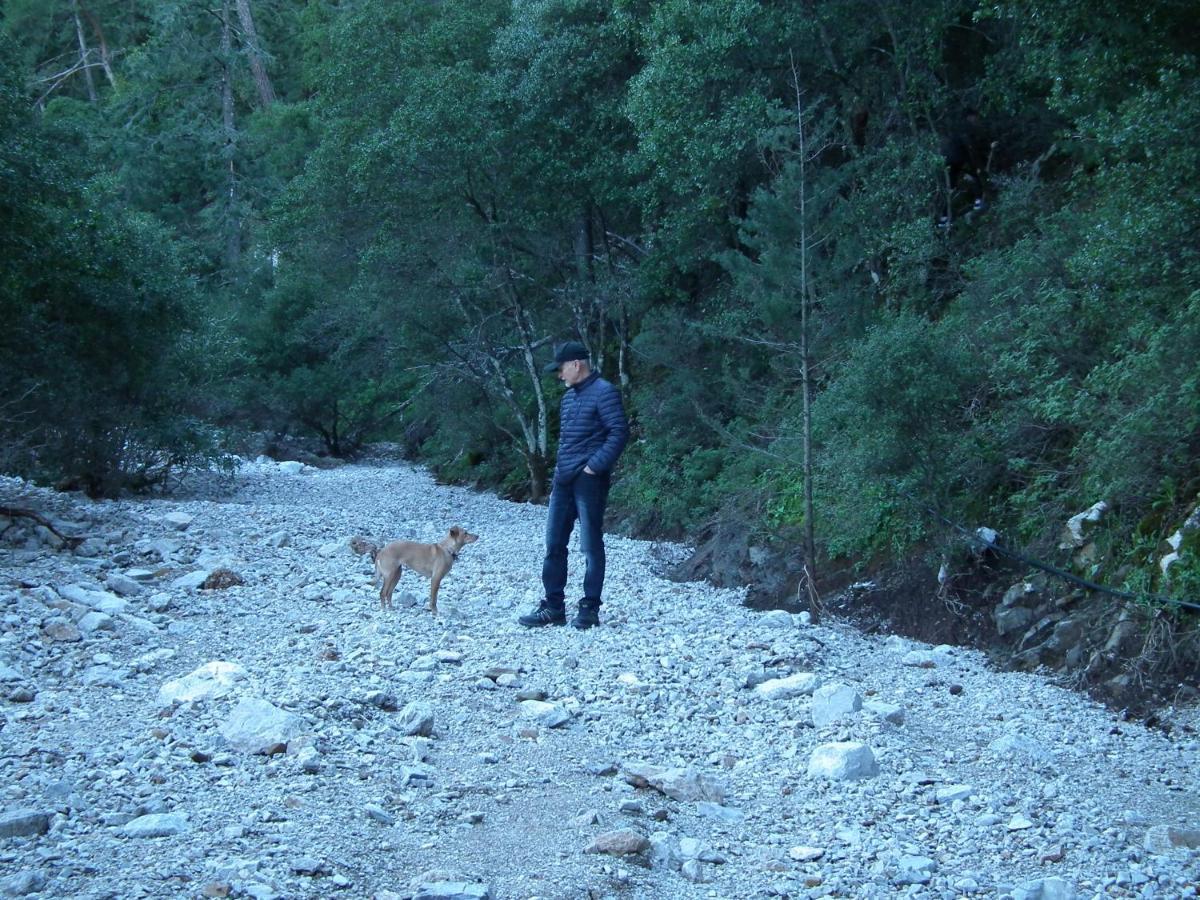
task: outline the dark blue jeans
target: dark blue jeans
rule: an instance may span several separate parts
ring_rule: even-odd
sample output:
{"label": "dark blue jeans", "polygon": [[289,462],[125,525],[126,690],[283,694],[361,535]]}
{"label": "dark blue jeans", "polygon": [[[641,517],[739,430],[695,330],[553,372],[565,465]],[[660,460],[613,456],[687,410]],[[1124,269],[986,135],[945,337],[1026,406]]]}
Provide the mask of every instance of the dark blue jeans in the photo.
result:
{"label": "dark blue jeans", "polygon": [[542,575],[546,601],[553,606],[564,603],[568,566],[568,542],[576,521],[580,523],[580,545],[585,557],[584,599],[599,604],[605,575],[605,554],[602,526],[611,479],[609,475],[590,475],[581,472],[571,483],[553,485],[550,499],[546,532],[546,552]]}

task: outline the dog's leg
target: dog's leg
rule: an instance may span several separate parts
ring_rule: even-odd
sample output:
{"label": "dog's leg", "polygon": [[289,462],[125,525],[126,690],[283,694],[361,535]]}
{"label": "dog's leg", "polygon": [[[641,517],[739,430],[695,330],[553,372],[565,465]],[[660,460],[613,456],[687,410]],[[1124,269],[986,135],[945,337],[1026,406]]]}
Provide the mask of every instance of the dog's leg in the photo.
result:
{"label": "dog's leg", "polygon": [[398,563],[392,572],[388,574],[381,591],[381,603],[384,608],[392,608],[392,594],[402,574],[402,567]]}
{"label": "dog's leg", "polygon": [[440,572],[433,575],[431,582],[430,604],[433,615],[437,616],[438,612],[437,601],[437,597],[441,581],[444,574]]}

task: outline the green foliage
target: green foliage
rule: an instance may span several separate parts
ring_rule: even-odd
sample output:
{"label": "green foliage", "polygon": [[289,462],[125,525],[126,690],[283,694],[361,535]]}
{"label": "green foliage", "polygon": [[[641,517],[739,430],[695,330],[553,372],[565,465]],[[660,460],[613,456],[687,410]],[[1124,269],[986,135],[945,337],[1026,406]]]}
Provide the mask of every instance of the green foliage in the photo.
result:
{"label": "green foliage", "polygon": [[[1,374],[6,400],[2,422],[9,467],[37,477],[75,476],[94,493],[111,493],[132,482],[152,480],[172,465],[200,461],[217,450],[208,428],[183,416],[189,391],[205,388],[216,372],[202,372],[204,342],[195,340],[198,323],[195,291],[177,247],[157,221],[129,211],[107,180],[82,181],[70,174],[65,160],[23,108],[26,99],[13,87],[14,69],[5,67],[0,107],[5,137],[0,144],[0,230],[4,235],[5,276],[0,283],[0,304],[6,324],[0,348],[5,364]],[[0,60],[12,60],[13,47],[0,38]]]}
{"label": "green foliage", "polygon": [[[201,422],[316,433],[337,453],[377,436],[401,437],[442,476],[528,497],[553,450],[555,392],[535,371],[550,341],[583,337],[610,378],[620,377],[636,430],[612,497],[630,527],[682,534],[730,508],[767,528],[815,525],[823,554],[886,560],[943,540],[947,521],[1000,528],[1010,541],[1053,556],[1063,520],[1103,498],[1112,504],[1094,577],[1126,580],[1143,592],[1193,588],[1194,564],[1183,559],[1165,580],[1155,562],[1200,484],[1199,199],[1188,178],[1200,168],[1200,92],[1195,17],[1184,0],[1099,8],[1072,0],[787,3],[780,0],[550,0],[368,4],[251,2],[277,101],[261,101],[240,27],[224,27],[225,6],[93,0],[87,37],[108,64],[54,78],[79,58],[72,3],[14,0],[5,6],[0,64],[0,309],[6,317],[3,429],[26,471],[129,471],[168,447],[192,457],[217,441]],[[989,161],[976,160],[986,209],[975,210],[963,185],[949,195],[944,150],[968,107],[981,111]],[[815,498],[814,522],[803,521],[803,348],[809,353]],[[797,132],[798,107],[807,124],[803,158]]]}

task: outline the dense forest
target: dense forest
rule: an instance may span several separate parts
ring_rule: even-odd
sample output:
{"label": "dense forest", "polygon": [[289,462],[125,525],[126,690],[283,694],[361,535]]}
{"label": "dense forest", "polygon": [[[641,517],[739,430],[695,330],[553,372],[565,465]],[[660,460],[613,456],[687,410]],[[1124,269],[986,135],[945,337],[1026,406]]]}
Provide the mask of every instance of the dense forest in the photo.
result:
{"label": "dense forest", "polygon": [[[1200,597],[1200,527],[1182,528],[1200,500],[1200,27],[1190,0],[1090,4],[1075,0],[440,0],[6,0],[0,32],[1,457],[4,471],[106,494],[155,484],[169,468],[212,463],[253,433],[311,435],[330,456],[351,457],[368,441],[395,440],[442,477],[540,501],[554,451],[558,387],[540,372],[556,341],[579,338],[625,396],[634,431],[612,498],[623,528],[639,535],[692,536],[722,516],[756,535],[806,549],[818,572],[921,557],[955,564],[960,527],[996,529],[1010,546],[1141,597]],[[1087,555],[1059,547],[1064,522],[1104,500]],[[1161,566],[1174,534],[1178,561]]]}

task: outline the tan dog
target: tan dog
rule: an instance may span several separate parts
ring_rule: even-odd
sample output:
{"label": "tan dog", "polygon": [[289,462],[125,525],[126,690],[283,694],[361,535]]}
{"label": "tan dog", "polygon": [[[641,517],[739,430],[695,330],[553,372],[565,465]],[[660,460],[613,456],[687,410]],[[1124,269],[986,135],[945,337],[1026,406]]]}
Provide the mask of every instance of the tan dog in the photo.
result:
{"label": "tan dog", "polygon": [[477,541],[479,536],[470,533],[458,526],[449,529],[448,536],[436,544],[420,543],[409,541],[394,541],[381,548],[374,556],[377,581],[381,583],[380,596],[381,608],[390,608],[392,604],[392,594],[404,568],[408,568],[431,579],[430,606],[433,614],[437,615],[437,596],[441,581],[450,570],[464,545]]}

